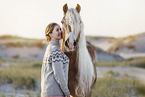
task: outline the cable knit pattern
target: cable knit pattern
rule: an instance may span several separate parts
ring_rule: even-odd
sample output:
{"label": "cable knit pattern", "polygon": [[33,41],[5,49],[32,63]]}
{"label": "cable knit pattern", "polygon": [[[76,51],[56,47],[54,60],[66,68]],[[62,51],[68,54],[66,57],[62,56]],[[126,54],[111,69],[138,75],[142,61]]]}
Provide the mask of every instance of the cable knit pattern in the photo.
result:
{"label": "cable knit pattern", "polygon": [[68,74],[69,62],[69,58],[63,53],[59,47],[59,43],[52,41],[50,41],[48,46],[47,46],[45,54],[43,60],[42,68],[41,73],[41,95],[44,96],[50,96],[65,95],[69,95],[70,93],[68,89]]}

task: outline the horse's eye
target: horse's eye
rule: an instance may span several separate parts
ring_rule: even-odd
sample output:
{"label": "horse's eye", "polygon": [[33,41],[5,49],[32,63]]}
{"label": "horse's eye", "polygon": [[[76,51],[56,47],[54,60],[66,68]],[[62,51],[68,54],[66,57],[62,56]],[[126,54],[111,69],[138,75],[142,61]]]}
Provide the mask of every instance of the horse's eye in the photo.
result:
{"label": "horse's eye", "polygon": [[62,25],[64,22],[64,20],[61,20]]}
{"label": "horse's eye", "polygon": [[65,15],[61,21],[62,24],[66,23],[65,22]]}
{"label": "horse's eye", "polygon": [[63,27],[63,31],[65,34],[65,29]]}

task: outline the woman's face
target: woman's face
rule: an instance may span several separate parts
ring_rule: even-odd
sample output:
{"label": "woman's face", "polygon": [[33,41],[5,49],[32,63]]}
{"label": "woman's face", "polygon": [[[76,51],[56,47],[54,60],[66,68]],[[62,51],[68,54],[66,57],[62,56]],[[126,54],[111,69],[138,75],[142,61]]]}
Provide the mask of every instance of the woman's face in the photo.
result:
{"label": "woman's face", "polygon": [[49,34],[51,38],[51,41],[58,41],[62,38],[61,33],[62,33],[61,29],[59,25],[56,25],[53,30],[52,33]]}

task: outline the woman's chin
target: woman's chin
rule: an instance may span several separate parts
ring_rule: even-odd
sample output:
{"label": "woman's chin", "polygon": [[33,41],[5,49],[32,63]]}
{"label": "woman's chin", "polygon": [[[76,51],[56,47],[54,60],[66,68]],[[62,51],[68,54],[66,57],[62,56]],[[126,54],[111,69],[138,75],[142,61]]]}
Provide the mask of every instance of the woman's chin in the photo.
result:
{"label": "woman's chin", "polygon": [[61,37],[60,35],[58,38],[59,40],[63,38]]}

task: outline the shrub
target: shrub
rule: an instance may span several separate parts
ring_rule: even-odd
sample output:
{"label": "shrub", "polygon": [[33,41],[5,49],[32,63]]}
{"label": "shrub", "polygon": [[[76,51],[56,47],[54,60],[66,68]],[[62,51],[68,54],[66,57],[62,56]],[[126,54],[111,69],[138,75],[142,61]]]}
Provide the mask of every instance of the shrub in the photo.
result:
{"label": "shrub", "polygon": [[17,55],[14,55],[13,58],[18,59],[19,57],[18,53]]}

